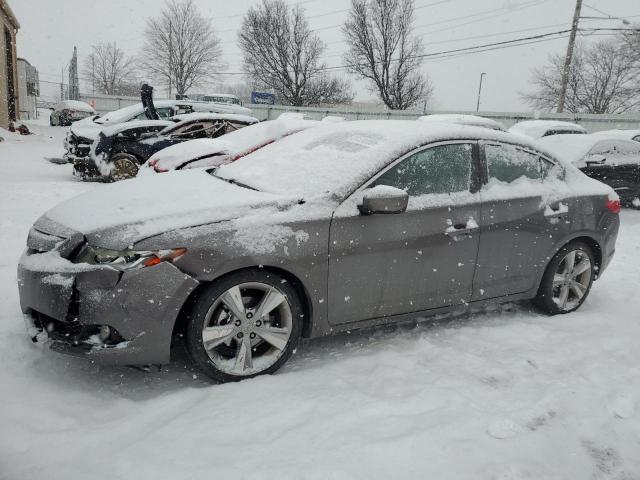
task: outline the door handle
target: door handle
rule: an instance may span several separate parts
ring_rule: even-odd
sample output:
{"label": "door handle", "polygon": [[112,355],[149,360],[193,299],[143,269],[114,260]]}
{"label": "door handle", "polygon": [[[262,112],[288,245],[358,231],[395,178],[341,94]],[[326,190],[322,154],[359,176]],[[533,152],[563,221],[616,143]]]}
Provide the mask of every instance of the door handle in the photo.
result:
{"label": "door handle", "polygon": [[569,212],[568,206],[560,202],[554,207],[547,205],[544,212],[544,216],[548,218],[556,218],[566,214]]}
{"label": "door handle", "polygon": [[478,230],[480,228],[477,226],[470,226],[463,224],[457,224],[447,228],[444,233],[448,236],[455,238],[459,237],[463,235],[469,235]]}

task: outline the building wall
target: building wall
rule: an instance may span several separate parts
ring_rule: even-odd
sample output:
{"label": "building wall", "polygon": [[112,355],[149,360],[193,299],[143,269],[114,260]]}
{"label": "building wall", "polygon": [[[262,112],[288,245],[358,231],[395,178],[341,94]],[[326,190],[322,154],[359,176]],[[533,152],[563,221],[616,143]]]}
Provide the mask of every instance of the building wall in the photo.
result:
{"label": "building wall", "polygon": [[24,59],[19,58],[17,61],[19,101],[19,111],[18,118],[21,120],[28,120],[36,118],[37,114],[37,95],[31,94],[36,92],[38,88],[37,81],[37,70]]}
{"label": "building wall", "polygon": [[16,62],[17,56],[15,34],[17,26],[2,8],[7,4],[4,0],[0,0],[0,127],[5,128],[9,125],[9,107],[7,99],[8,93],[8,84],[7,57],[6,59],[7,46],[5,42],[5,28],[8,30],[12,39],[12,44],[11,48],[13,52],[12,57],[13,63],[12,67],[13,73],[13,85],[15,97],[15,107],[16,115],[19,110],[18,89],[18,79]]}

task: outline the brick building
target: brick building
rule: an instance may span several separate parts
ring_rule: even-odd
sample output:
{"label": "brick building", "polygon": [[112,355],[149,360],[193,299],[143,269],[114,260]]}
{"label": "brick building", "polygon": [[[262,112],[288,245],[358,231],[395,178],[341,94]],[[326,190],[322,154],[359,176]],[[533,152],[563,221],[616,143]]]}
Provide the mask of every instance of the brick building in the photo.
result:
{"label": "brick building", "polygon": [[10,121],[17,119],[19,110],[16,40],[16,35],[20,25],[18,21],[10,8],[6,0],[0,0],[0,127],[6,128]]}

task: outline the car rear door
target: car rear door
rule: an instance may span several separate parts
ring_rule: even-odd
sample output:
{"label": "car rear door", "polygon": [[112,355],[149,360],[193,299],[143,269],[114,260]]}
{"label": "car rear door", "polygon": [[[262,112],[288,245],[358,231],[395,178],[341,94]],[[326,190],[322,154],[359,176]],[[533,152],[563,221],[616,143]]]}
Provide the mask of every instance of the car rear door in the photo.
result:
{"label": "car rear door", "polygon": [[[413,152],[395,162],[349,198],[334,213],[330,229],[328,296],[329,317],[334,325],[466,303],[470,300],[478,243],[476,220],[480,213],[477,141],[459,141],[432,145]],[[409,192],[409,205],[405,213],[361,215],[357,207],[365,188],[386,184]]]}
{"label": "car rear door", "polygon": [[472,301],[487,299],[526,292],[536,287],[537,280],[553,254],[553,247],[570,232],[572,215],[577,208],[575,200],[561,197],[560,193],[555,194],[552,201],[546,193],[552,190],[550,183],[560,168],[536,152],[518,146],[496,142],[482,142],[480,150],[482,163],[483,183],[480,193],[482,204],[479,224],[480,228],[480,238],[477,264],[473,285]]}

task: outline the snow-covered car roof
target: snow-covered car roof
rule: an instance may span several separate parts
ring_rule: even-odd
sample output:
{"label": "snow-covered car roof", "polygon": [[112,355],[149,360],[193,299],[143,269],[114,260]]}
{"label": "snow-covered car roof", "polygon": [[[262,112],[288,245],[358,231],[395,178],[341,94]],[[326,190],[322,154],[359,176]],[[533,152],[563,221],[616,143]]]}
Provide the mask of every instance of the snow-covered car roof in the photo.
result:
{"label": "snow-covered car roof", "polygon": [[224,120],[250,124],[256,123],[260,120],[252,116],[228,113],[202,112],[193,112],[195,113],[179,114],[171,117],[172,120],[180,122],[185,121]]}
{"label": "snow-covered car roof", "polygon": [[640,158],[640,143],[625,139],[612,137],[600,134],[566,134],[562,135],[553,135],[541,138],[537,141],[539,145],[555,154],[555,156],[574,165],[579,168],[586,167],[585,157],[595,149],[596,151],[600,146],[604,149],[616,148],[620,155],[629,155],[631,161],[637,162]]}
{"label": "snow-covered car roof", "polygon": [[528,120],[519,122],[508,129],[509,132],[527,136],[536,139],[544,137],[549,131],[565,131],[569,133],[582,133],[586,134],[587,130],[579,124],[569,122],[552,120]]}
{"label": "snow-covered car roof", "polygon": [[175,123],[167,120],[136,120],[127,122],[115,124],[101,129],[101,133],[107,136],[112,136],[125,131],[138,128],[153,127],[159,127],[159,129],[165,128],[169,126],[175,126]]}
{"label": "snow-covered car roof", "polygon": [[87,103],[82,101],[74,100],[65,100],[60,102],[55,106],[55,110],[58,111],[65,109],[75,110],[78,111],[91,113],[95,113],[95,109]]}
{"label": "snow-covered car roof", "polygon": [[[97,123],[108,124],[120,123],[125,122],[138,115],[144,111],[142,103],[138,103],[110,112],[109,112],[99,118]],[[154,102],[154,106],[157,108],[168,107],[181,104],[186,105],[190,104],[189,102],[173,100],[159,100]]]}
{"label": "snow-covered car roof", "polygon": [[[198,139],[186,141],[166,148],[152,155],[147,163],[154,163],[158,170],[172,170],[192,161],[220,154],[228,154],[232,156],[241,155],[286,136],[322,124],[317,121],[284,118],[259,123],[234,131],[215,139]],[[197,167],[215,166],[225,161],[227,158],[220,158],[219,161],[200,164]]]}
{"label": "snow-covered car roof", "polygon": [[[629,140],[635,140],[636,138],[640,138],[640,129],[614,129],[610,130],[594,132],[594,135],[602,135],[606,136],[611,137],[621,138]],[[635,141],[640,141],[639,139]]]}
{"label": "snow-covered car roof", "polygon": [[437,122],[427,123],[405,120],[364,120],[358,121],[322,124],[315,128],[301,132],[264,147],[236,162],[220,167],[217,175],[264,191],[277,193],[294,192],[304,196],[321,196],[327,192],[333,192],[338,196],[346,194],[356,186],[361,184],[386,165],[389,160],[400,156],[420,146],[440,140],[463,139],[490,139],[520,144],[536,150],[536,144],[523,137],[485,128]]}
{"label": "snow-covered car roof", "polygon": [[493,129],[495,130],[506,131],[506,128],[501,123],[491,119],[475,115],[461,114],[433,114],[419,117],[418,120],[422,122],[441,122],[452,123],[475,126]]}

